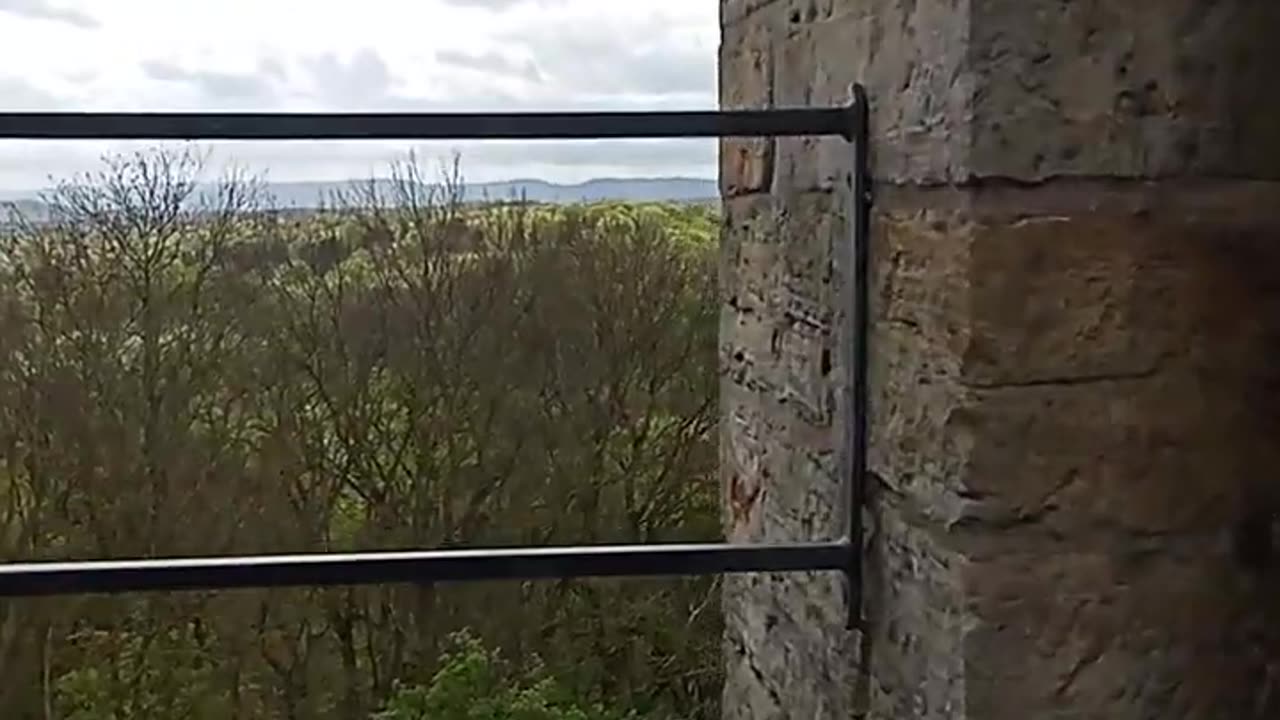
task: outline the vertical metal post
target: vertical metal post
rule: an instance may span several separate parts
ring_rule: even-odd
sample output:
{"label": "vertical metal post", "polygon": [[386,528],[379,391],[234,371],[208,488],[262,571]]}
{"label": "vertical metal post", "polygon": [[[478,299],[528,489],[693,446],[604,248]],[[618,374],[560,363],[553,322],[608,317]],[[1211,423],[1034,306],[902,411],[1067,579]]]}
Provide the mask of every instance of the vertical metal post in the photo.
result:
{"label": "vertical metal post", "polygon": [[848,417],[847,469],[844,473],[847,531],[850,553],[847,570],[848,628],[861,628],[863,603],[863,530],[862,516],[868,471],[868,352],[870,325],[869,231],[872,190],[869,168],[869,111],[866,90],[860,83],[852,87],[847,140],[852,144],[849,202],[847,215],[849,244],[844,281],[848,300],[845,325],[847,388],[845,394]]}

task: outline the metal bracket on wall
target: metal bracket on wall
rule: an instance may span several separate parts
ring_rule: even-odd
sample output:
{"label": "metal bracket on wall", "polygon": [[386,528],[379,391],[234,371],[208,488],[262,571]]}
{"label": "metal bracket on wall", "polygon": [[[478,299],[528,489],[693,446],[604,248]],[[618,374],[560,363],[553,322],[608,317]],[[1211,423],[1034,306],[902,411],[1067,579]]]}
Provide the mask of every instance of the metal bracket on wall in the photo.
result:
{"label": "metal bracket on wall", "polygon": [[0,139],[232,139],[236,140],[297,139],[529,139],[838,136],[852,144],[850,235],[852,259],[846,285],[852,292],[852,307],[848,309],[848,403],[851,412],[847,463],[842,482],[848,529],[837,541],[784,544],[737,544],[729,543],[427,550],[334,554],[282,555],[0,563],[0,597],[292,586],[327,586],[383,583],[617,576],[699,575],[750,572],[840,571],[847,576],[850,626],[861,619],[861,510],[866,479],[868,287],[867,245],[870,199],[868,168],[868,106],[864,88],[855,85],[851,103],[846,107],[692,112],[512,113],[56,113],[0,112]]}
{"label": "metal bracket on wall", "polygon": [[869,396],[868,373],[870,322],[870,216],[873,200],[870,171],[869,104],[865,88],[859,84],[852,87],[848,124],[852,154],[847,221],[849,243],[844,284],[848,298],[845,309],[847,386],[846,393],[848,446],[844,455],[849,467],[843,472],[848,528],[846,537],[851,546],[847,579],[847,627],[860,628],[863,620],[863,516],[868,476],[869,414]]}

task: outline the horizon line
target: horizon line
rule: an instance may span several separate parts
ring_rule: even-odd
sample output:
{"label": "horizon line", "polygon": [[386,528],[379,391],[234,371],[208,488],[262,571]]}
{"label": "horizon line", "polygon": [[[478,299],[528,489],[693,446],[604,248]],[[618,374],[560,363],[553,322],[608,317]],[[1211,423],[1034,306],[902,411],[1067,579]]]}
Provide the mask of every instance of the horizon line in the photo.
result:
{"label": "horizon line", "polygon": [[[468,181],[464,177],[459,183],[460,187],[528,183],[538,183],[561,188],[574,188],[602,182],[681,182],[718,183],[718,178],[689,175],[647,175],[643,176],[600,176],[574,182],[564,182],[533,177],[514,177],[505,179]],[[263,177],[255,180],[267,186],[300,185],[333,185],[396,180],[391,176],[381,175],[361,178],[351,177],[340,179],[300,180],[270,180]],[[57,190],[58,185],[35,188],[0,188],[0,202],[12,202],[20,200],[39,200],[39,194]],[[218,184],[217,178],[195,183],[197,187]],[[444,184],[444,181],[423,181],[424,185]]]}

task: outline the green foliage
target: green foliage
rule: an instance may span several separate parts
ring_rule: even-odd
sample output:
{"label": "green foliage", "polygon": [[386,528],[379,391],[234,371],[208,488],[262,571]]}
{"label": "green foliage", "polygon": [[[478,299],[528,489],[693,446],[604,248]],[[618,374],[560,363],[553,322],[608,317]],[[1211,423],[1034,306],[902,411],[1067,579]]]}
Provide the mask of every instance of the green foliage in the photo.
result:
{"label": "green foliage", "polygon": [[513,672],[497,651],[487,649],[469,633],[463,632],[452,637],[453,647],[444,654],[441,667],[428,685],[406,685],[397,688],[384,709],[373,716],[377,720],[630,720],[637,717],[635,713],[584,702],[575,696],[540,664],[533,664],[522,673]]}
{"label": "green foliage", "polygon": [[204,646],[190,624],[161,628],[144,628],[83,629],[69,638],[81,655],[76,667],[58,676],[54,684],[57,716],[66,720],[122,720],[136,718],[207,720],[226,716],[229,709],[214,684],[212,656],[216,649]]}
{"label": "green foliage", "polygon": [[[214,207],[191,211],[186,160],[146,155],[112,164],[98,181],[68,185],[51,198],[55,223],[21,226],[0,245],[0,552],[7,558],[148,556],[575,543],[693,541],[718,538],[716,214],[705,206],[606,203],[580,206],[470,205],[422,196],[406,184],[391,198],[355,195],[333,209],[307,214],[272,214],[252,204],[253,189],[229,184]],[[403,703],[468,687],[521,717],[613,717],[591,704],[600,699],[643,715],[717,716],[720,664],[718,585],[709,578],[243,592],[83,605],[74,600],[0,604],[0,703],[6,718],[225,717],[362,720],[394,695]],[[470,644],[443,659],[439,649],[461,627],[508,657],[546,657],[544,675],[487,674]]]}

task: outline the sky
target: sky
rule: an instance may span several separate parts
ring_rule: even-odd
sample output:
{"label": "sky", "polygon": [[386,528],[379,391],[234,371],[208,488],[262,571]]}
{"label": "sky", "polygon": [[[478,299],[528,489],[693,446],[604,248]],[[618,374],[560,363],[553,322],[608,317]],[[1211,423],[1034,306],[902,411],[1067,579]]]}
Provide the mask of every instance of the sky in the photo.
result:
{"label": "sky", "polygon": [[[657,109],[712,109],[716,105],[717,1],[707,0],[215,0],[0,0],[0,110],[184,110],[515,111]],[[212,172],[231,163],[271,181],[365,179],[412,152],[434,168],[458,152],[465,180],[473,182],[535,177],[557,182],[578,182],[594,177],[715,176],[715,141],[675,140],[404,142],[228,142],[199,144],[210,156]],[[0,141],[0,191],[30,190],[99,166],[102,156],[155,147],[154,142]]]}

